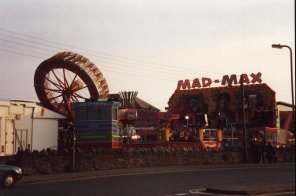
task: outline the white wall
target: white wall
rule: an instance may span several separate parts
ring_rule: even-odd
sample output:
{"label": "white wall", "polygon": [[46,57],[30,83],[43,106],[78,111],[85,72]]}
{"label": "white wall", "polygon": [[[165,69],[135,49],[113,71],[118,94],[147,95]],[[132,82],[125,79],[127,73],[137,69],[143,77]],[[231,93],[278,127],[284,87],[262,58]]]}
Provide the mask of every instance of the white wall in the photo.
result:
{"label": "white wall", "polygon": [[12,120],[14,119],[15,115],[10,114],[10,103],[6,101],[0,101],[0,156],[7,156],[15,154],[15,138],[13,130],[13,125]]}
{"label": "white wall", "polygon": [[[20,146],[24,149],[35,150],[41,151],[40,150],[52,147],[57,146],[58,142],[58,119],[65,119],[65,117],[59,114],[45,108],[33,102],[19,101],[0,101],[0,156],[6,156],[15,154]],[[17,136],[15,133],[16,130]]]}
{"label": "white wall", "polygon": [[36,150],[40,151],[40,150],[52,147],[57,147],[58,143],[58,123],[57,119],[34,119],[33,124],[33,135],[32,146],[32,150]]}
{"label": "white wall", "polygon": [[58,119],[65,119],[65,117],[59,114],[45,108],[37,104],[35,108],[34,107],[33,122],[33,135],[32,146],[32,150],[36,150],[40,151],[40,150],[53,147],[57,147],[58,143]]}
{"label": "white wall", "polygon": [[285,105],[281,104],[278,103],[277,106],[277,123],[276,127],[279,128],[281,127],[280,120],[281,122],[280,113],[280,112],[287,111],[292,111],[292,107],[290,106]]}
{"label": "white wall", "polygon": [[31,139],[33,127],[32,114],[32,113],[34,109],[33,107],[23,107],[23,111],[24,111],[23,115],[19,115],[19,116],[14,118],[16,119],[14,120],[18,138],[15,138],[16,146],[16,151],[21,145],[23,149],[27,149],[31,150],[32,144],[32,139]]}

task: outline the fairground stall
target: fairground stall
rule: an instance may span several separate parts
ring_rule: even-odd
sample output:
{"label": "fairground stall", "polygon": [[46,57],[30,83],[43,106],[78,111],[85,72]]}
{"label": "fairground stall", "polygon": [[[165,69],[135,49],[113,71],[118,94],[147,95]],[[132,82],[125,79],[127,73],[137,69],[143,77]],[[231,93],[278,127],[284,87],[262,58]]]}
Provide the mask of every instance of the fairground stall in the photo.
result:
{"label": "fairground stall", "polygon": [[[241,76],[231,75],[226,75],[221,78],[223,79],[197,78],[191,81],[188,79],[179,81],[176,90],[170,98],[168,104],[168,113],[176,113],[180,115],[180,126],[187,126],[191,136],[196,137],[211,135],[218,135],[223,138],[224,145],[240,146],[241,144],[244,127],[248,138],[252,138],[253,135],[257,135],[259,131],[264,131],[266,127],[276,127],[276,111],[275,92],[266,84],[261,81],[261,73],[253,74],[242,74]],[[223,132],[218,134],[218,130]],[[200,138],[200,141],[205,139]],[[206,138],[212,138],[210,136]]]}
{"label": "fairground stall", "polygon": [[160,110],[151,105],[143,100],[137,97],[138,92],[134,91],[123,91],[116,94],[110,94],[109,99],[117,100],[123,104],[119,109],[118,114],[118,119],[120,123],[119,131],[122,138],[122,143],[123,141],[124,146],[134,145],[138,144],[142,146],[148,143],[156,143],[162,140],[162,133],[159,128],[158,114]]}
{"label": "fairground stall", "polygon": [[[256,138],[260,131],[264,131],[266,127],[276,128],[276,111],[275,92],[262,82],[261,73],[236,75],[224,75],[221,79],[204,77],[191,80],[187,79],[178,81],[177,88],[168,101],[167,112],[163,112],[137,97],[138,93],[132,91],[115,94],[109,94],[109,89],[106,81],[99,69],[88,59],[82,55],[70,52],[61,52],[44,61],[37,67],[34,78],[34,86],[41,105],[66,117],[70,124],[61,126],[59,130],[59,135],[70,135],[66,137],[59,137],[59,146],[63,146],[67,140],[66,146],[71,146],[77,139],[77,143],[90,144],[89,148],[93,146],[92,140],[101,138],[94,143],[108,143],[107,147],[118,148],[121,143],[125,144],[138,143],[142,145],[146,144],[168,146],[187,146],[190,142],[190,146],[218,147],[222,144],[234,146],[241,144],[242,136],[247,134],[247,138]],[[81,120],[80,117],[85,117],[85,107],[89,112],[87,119]],[[107,125],[102,128],[102,120],[108,120]],[[98,121],[94,124],[90,124],[90,119]],[[112,113],[98,113],[107,110]],[[86,123],[89,123],[88,129],[84,129]],[[120,107],[112,102],[120,102]],[[118,115],[112,111],[118,111]],[[80,123],[84,125],[75,126]]]}

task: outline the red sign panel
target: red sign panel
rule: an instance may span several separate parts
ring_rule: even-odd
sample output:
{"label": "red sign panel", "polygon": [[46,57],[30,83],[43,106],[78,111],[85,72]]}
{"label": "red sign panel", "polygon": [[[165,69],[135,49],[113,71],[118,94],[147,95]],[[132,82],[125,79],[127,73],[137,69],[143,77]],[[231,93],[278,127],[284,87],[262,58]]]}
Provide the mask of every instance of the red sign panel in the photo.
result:
{"label": "red sign panel", "polygon": [[120,120],[136,120],[137,118],[137,110],[135,109],[120,109],[118,113],[119,113],[118,118]]}

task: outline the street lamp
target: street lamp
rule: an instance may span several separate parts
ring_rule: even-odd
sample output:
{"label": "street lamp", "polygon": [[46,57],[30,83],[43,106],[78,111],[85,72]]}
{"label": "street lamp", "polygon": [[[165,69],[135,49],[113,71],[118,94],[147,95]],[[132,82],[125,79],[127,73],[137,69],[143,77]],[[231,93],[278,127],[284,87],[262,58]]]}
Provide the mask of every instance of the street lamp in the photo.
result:
{"label": "street lamp", "polygon": [[[294,95],[293,78],[293,68],[292,53],[292,49],[287,45],[276,44],[272,44],[272,48],[282,49],[284,47],[288,48],[290,52],[290,59],[291,75],[291,86],[292,102],[292,129],[295,133],[295,124],[294,126],[295,120],[295,110],[294,99]],[[295,76],[296,74],[296,69],[295,71]]]}
{"label": "street lamp", "polygon": [[185,118],[187,122],[187,126],[188,126],[189,118],[188,114],[187,116],[186,114]]}

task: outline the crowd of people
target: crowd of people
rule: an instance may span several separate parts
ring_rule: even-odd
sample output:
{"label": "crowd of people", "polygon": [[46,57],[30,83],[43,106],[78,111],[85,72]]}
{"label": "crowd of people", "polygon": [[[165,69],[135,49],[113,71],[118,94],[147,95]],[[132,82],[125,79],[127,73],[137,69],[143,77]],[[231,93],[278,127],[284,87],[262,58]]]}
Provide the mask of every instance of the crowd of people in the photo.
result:
{"label": "crowd of people", "polygon": [[120,135],[123,139],[123,142],[139,142],[152,141],[156,141],[162,138],[159,132],[155,129],[153,127],[149,129],[149,127],[139,128],[132,125],[126,124],[125,127],[120,130]]}

